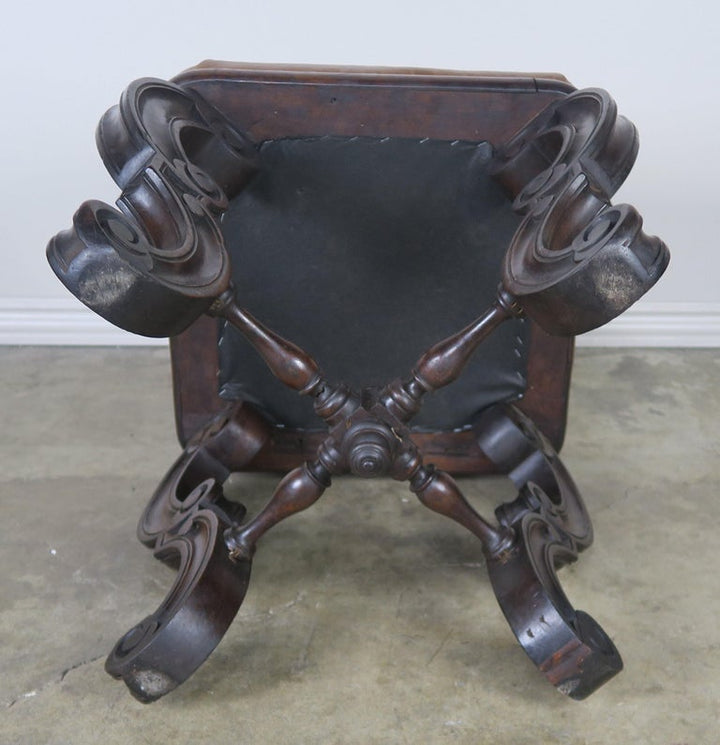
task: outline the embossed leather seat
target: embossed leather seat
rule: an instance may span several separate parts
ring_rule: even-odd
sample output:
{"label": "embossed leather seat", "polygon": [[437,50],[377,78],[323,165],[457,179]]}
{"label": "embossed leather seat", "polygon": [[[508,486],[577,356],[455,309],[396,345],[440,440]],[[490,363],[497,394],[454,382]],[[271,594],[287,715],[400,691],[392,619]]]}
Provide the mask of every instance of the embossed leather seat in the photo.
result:
{"label": "embossed leather seat", "polygon": [[[480,539],[496,598],[521,644],[550,681],[573,698],[584,698],[622,668],[619,654],[599,624],[567,601],[555,572],[592,542],[591,523],[576,487],[556,454],[563,440],[573,335],[601,326],[625,310],[657,281],[670,259],[663,241],[645,234],[636,210],[609,201],[629,172],[637,153],[637,133],[603,90],[576,91],[560,76],[327,68],[286,68],[207,62],[172,81],[138,80],[100,121],[98,141],[103,161],[122,190],[117,209],[96,201],[82,204],[71,227],[48,244],[48,260],[69,291],[109,321],[138,334],[171,337],[177,420],[183,453],[160,484],[140,522],[138,536],[159,558],[180,565],[176,582],[159,609],[124,635],[106,665],[142,701],[153,701],[183,682],[214,649],[243,602],[257,541],[273,524],[316,502],[336,474],[405,479],[423,504],[463,525]],[[484,519],[467,503],[451,474],[478,474],[507,472],[520,492],[515,500],[497,507],[495,522]],[[222,494],[228,473],[249,468],[288,471],[265,508],[252,517]]]}

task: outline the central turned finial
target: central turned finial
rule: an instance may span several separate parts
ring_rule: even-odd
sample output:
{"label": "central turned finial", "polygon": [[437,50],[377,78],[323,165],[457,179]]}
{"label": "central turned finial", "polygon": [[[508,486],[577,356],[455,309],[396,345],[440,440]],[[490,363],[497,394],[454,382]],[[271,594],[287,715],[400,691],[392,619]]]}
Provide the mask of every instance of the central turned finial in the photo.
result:
{"label": "central turned finial", "polygon": [[394,461],[396,453],[398,440],[387,426],[378,421],[367,421],[359,424],[348,432],[346,439],[347,457],[347,464],[352,474],[362,478],[372,478],[387,475]]}

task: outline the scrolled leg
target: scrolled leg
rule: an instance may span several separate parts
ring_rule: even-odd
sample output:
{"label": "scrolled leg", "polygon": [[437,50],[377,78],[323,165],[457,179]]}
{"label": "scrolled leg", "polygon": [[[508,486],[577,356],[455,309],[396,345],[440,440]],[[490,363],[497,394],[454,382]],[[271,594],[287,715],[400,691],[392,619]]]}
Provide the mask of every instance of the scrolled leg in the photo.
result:
{"label": "scrolled leg", "polygon": [[577,700],[587,697],[622,669],[622,660],[612,641],[596,621],[583,611],[575,610],[563,591],[556,574],[557,566],[573,560],[576,556],[567,537],[546,515],[529,511],[515,523],[516,546],[500,560],[488,560],[488,570],[492,585],[501,608],[517,639],[538,668],[559,691]]}
{"label": "scrolled leg", "polygon": [[219,414],[191,438],[183,452],[163,478],[140,518],[137,531],[138,539],[146,546],[154,548],[165,534],[172,533],[179,517],[188,511],[201,498],[210,509],[221,510],[230,522],[240,522],[246,513],[242,505],[228,501],[223,496],[222,485],[231,471],[240,469],[256,455],[269,436],[269,429],[265,420],[246,405],[239,404],[230,407]]}
{"label": "scrolled leg", "polygon": [[246,508],[223,498],[222,484],[231,470],[249,461],[266,440],[267,428],[262,419],[243,406],[235,406],[217,417],[193,439],[162,481],[143,514],[138,527],[138,538],[153,550],[156,557],[176,567],[177,575],[172,587],[157,610],[132,628],[118,641],[106,662],[106,671],[125,682],[134,696],[144,703],[152,702],[174,689],[192,674],[217,646],[239,609],[247,590],[251,567],[251,560],[235,561],[229,557],[222,534],[244,518]]}
{"label": "scrolled leg", "polygon": [[518,498],[499,507],[496,514],[501,524],[513,529],[516,538],[513,549],[496,558],[488,558],[488,572],[499,604],[519,642],[546,678],[563,693],[577,700],[587,697],[622,669],[622,659],[610,638],[591,616],[573,607],[560,585],[556,571],[559,567],[576,559],[579,552],[592,543],[592,529],[589,517],[577,488],[552,447],[527,417],[509,406],[503,411],[489,412],[478,425],[480,441],[486,453],[504,470],[510,470],[510,476],[520,489]]}
{"label": "scrolled leg", "polygon": [[178,575],[170,591],[157,610],[126,633],[117,643],[106,662],[106,671],[115,677],[122,678],[134,696],[144,703],[155,701],[181,684],[194,672],[217,646],[236,614],[245,596],[250,576],[250,561],[235,562],[230,559],[222,537],[224,529],[230,525],[211,509],[198,509],[177,529],[178,534],[168,539],[155,551],[158,558],[179,560]]}

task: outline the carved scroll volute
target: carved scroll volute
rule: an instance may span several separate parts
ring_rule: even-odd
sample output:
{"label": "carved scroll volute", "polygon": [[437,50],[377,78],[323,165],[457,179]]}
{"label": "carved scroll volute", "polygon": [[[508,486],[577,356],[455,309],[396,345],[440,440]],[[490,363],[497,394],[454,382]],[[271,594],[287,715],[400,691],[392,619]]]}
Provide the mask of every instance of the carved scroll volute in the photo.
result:
{"label": "carved scroll volute", "polygon": [[131,628],[117,643],[106,661],[106,670],[115,677],[123,679],[135,697],[146,703],[165,695],[187,679],[216,647],[234,618],[245,596],[251,573],[251,560],[232,560],[225,545],[224,532],[242,520],[245,514],[245,507],[224,497],[222,485],[231,469],[245,466],[269,438],[269,427],[260,416],[239,403],[214,418],[190,443],[159,485],[138,524],[138,539],[153,550],[156,557],[176,567],[177,574],[172,587],[156,611]]}
{"label": "carved scroll volute", "polygon": [[581,90],[549,106],[495,154],[494,175],[514,199],[514,209],[526,216],[512,240],[503,267],[503,287],[519,301],[526,313],[550,333],[573,336],[603,325],[626,310],[658,281],[669,261],[669,251],[662,241],[642,232],[642,218],[630,204],[611,206],[610,199],[632,168],[638,149],[637,131],[628,120],[617,115],[616,106],[607,93],[596,89]]}
{"label": "carved scroll volute", "polygon": [[496,515],[500,524],[515,531],[516,541],[511,551],[488,561],[488,572],[499,604],[520,644],[547,679],[562,692],[575,699],[585,698],[622,669],[621,657],[607,634],[590,615],[573,607],[564,592],[557,576],[557,569],[575,560],[580,552],[592,544],[593,534],[590,519],[576,486],[552,447],[527,417],[513,407],[489,409],[478,423],[479,442],[485,453],[503,470],[510,470],[510,477],[521,491],[516,499],[497,508]]}
{"label": "carved scroll volute", "polygon": [[169,528],[167,536],[155,549],[155,556],[178,566],[178,574],[170,591],[156,611],[128,631],[117,643],[106,661],[105,668],[113,677],[122,678],[134,696],[144,703],[153,701],[171,691],[188,678],[215,648],[234,618],[248,588],[251,563],[230,561],[222,534],[231,524],[219,510],[210,507],[213,499],[205,483],[186,498],[183,508]]}
{"label": "carved scroll volute", "polygon": [[254,145],[215,112],[176,85],[147,78],[133,83],[123,95],[119,105],[106,112],[97,130],[97,144],[107,169],[123,191],[115,208],[97,200],[83,203],[74,217],[72,228],[57,235],[47,247],[48,259],[54,271],[71,292],[94,311],[122,329],[149,336],[171,336],[183,331],[230,285],[230,266],[218,222],[231,197],[238,193],[256,170]]}

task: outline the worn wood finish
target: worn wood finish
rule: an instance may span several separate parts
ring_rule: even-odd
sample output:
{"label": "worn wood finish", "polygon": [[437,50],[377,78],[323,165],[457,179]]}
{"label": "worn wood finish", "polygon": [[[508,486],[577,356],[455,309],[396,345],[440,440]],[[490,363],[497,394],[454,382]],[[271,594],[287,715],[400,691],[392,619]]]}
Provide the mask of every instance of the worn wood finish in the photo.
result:
{"label": "worn wood finish", "polygon": [[[457,522],[479,539],[496,596],[516,636],[536,665],[560,691],[580,700],[622,669],[619,653],[601,627],[586,613],[575,610],[560,588],[556,571],[592,542],[592,525],[579,493],[548,439],[520,408],[496,404],[479,413],[468,432],[418,434],[410,428],[427,394],[454,383],[483,342],[504,322],[527,314],[545,331],[535,331],[525,408],[555,422],[554,436],[561,439],[572,345],[547,336],[578,334],[613,319],[655,284],[670,258],[663,242],[642,232],[642,219],[630,205],[613,206],[609,200],[631,168],[638,148],[635,131],[603,90],[569,92],[558,78],[542,82],[524,77],[341,70],[241,70],[231,67],[186,73],[184,87],[155,80],[138,80],[103,118],[97,136],[104,162],[123,191],[116,208],[88,201],[77,212],[72,228],[57,235],[48,245],[48,259],[60,279],[82,302],[118,326],[146,335],[184,335],[173,342],[176,399],[181,428],[212,414],[220,404],[209,390],[217,368],[216,326],[199,316],[218,317],[241,332],[280,383],[309,398],[327,430],[309,435],[294,451],[282,452],[282,435],[247,403],[226,407],[192,438],[156,491],[140,521],[137,537],[161,559],[178,565],[176,582],[159,608],[122,637],[105,665],[144,703],[166,694],[192,674],[219,642],[244,598],[258,541],[273,525],[315,504],[337,475],[405,480],[424,506]],[[236,303],[220,221],[230,199],[244,188],[258,167],[254,144],[247,136],[277,136],[284,117],[288,135],[315,134],[322,123],[332,133],[419,136],[419,126],[431,137],[496,137],[503,123],[508,142],[497,147],[493,172],[524,217],[508,248],[497,295],[471,324],[431,346],[404,377],[360,390],[326,378],[318,360],[253,317]],[[518,498],[497,508],[495,523],[470,506],[456,481],[442,467],[443,459],[461,471],[488,465],[507,473],[519,489]],[[280,483],[265,507],[246,520],[244,507],[225,501],[222,484],[231,471],[303,459]]]}
{"label": "worn wood finish", "polygon": [[643,233],[641,216],[630,204],[612,205],[610,199],[629,174],[639,149],[635,126],[617,113],[616,104],[605,91],[589,88],[549,105],[496,153],[494,174],[514,199],[514,209],[525,216],[507,251],[503,269],[503,286],[546,331],[558,335],[577,335],[601,326],[624,311],[652,287],[668,265],[669,253],[661,239]]}

